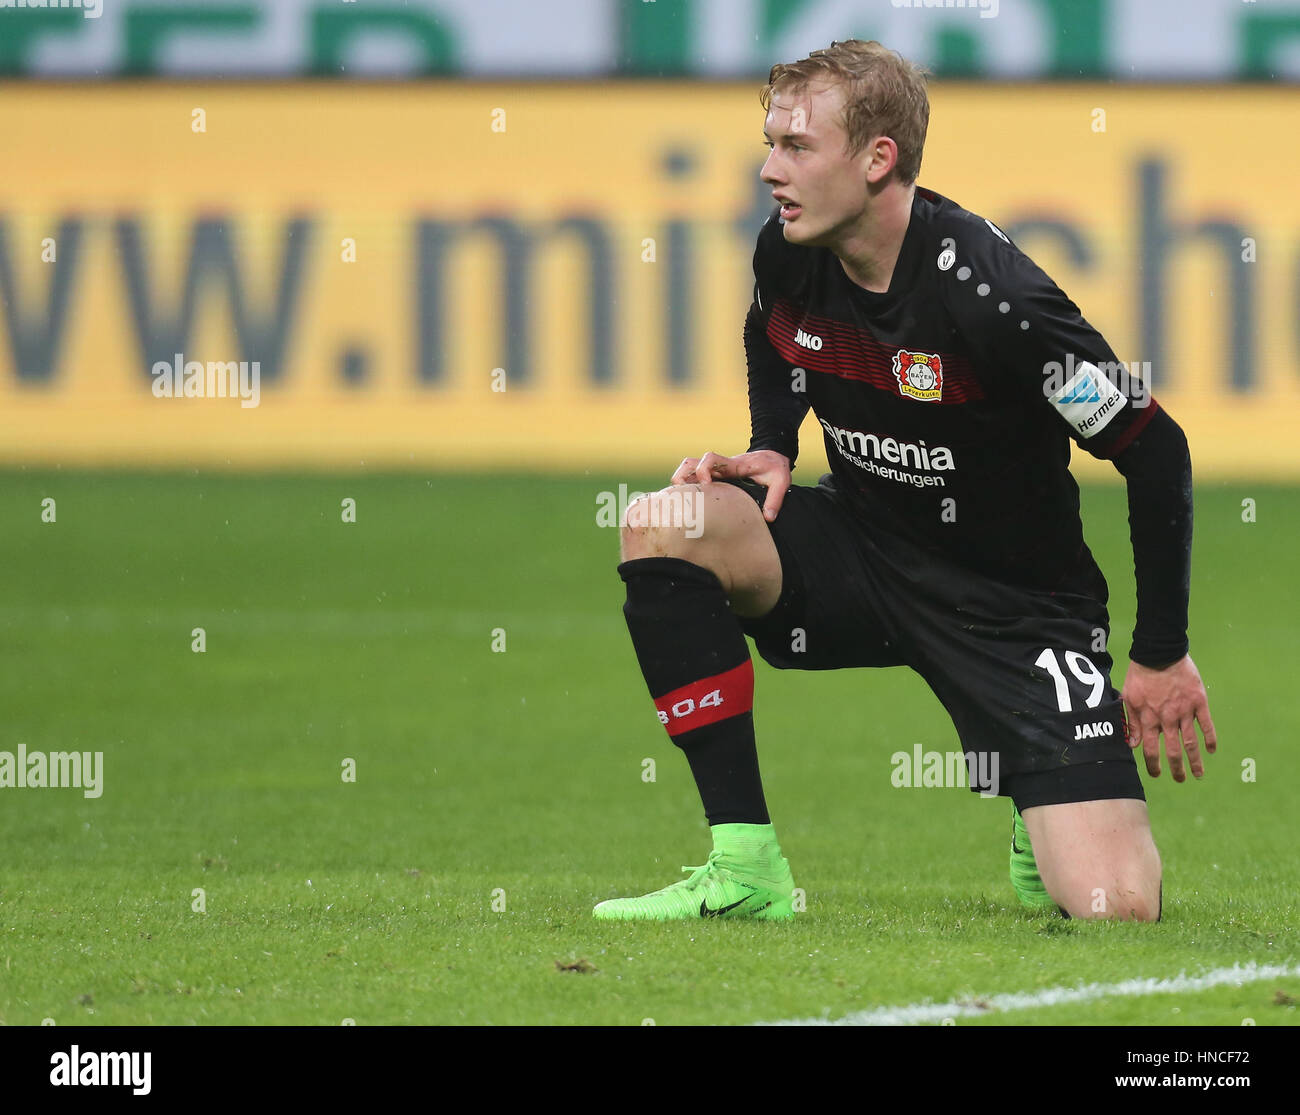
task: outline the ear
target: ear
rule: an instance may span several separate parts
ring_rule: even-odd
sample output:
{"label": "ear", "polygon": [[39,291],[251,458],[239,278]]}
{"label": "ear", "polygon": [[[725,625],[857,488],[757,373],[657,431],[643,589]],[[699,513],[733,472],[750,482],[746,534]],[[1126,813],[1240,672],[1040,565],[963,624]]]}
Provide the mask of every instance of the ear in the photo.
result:
{"label": "ear", "polygon": [[873,139],[864,152],[867,159],[866,179],[869,184],[874,185],[883,181],[896,165],[898,160],[898,150],[896,142],[887,136],[882,135]]}

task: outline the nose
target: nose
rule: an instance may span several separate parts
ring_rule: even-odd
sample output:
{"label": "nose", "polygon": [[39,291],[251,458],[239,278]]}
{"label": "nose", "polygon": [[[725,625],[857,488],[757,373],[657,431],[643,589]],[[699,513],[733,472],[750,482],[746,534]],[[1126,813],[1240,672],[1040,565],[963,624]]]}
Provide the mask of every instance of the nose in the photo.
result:
{"label": "nose", "polygon": [[783,178],[774,170],[777,152],[773,149],[769,154],[760,173],[760,179],[764,182],[770,185],[779,185],[783,182]]}

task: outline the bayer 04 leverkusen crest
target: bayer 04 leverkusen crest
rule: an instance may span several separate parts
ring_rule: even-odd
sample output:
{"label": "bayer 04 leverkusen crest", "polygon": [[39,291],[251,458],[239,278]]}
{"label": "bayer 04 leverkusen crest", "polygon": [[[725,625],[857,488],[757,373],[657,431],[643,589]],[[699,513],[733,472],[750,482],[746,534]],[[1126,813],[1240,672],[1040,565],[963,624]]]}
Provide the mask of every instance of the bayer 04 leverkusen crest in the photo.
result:
{"label": "bayer 04 leverkusen crest", "polygon": [[943,375],[940,355],[899,350],[893,360],[893,372],[898,381],[900,393],[905,396],[922,401],[940,401],[942,395]]}

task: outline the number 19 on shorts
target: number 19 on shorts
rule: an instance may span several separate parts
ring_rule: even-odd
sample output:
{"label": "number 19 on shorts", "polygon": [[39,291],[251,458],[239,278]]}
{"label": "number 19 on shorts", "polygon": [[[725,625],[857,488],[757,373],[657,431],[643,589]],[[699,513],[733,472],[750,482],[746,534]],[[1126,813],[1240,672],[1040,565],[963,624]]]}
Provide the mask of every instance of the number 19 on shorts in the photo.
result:
{"label": "number 19 on shorts", "polygon": [[[1075,651],[1064,651],[1062,656],[1069,671],[1081,684],[1092,687],[1084,699],[1087,708],[1095,708],[1101,703],[1107,687],[1106,677],[1087,656]],[[1043,650],[1034,663],[1045,670],[1053,679],[1058,707],[1061,712],[1072,712],[1071,697],[1066,677],[1054,650],[1050,648]]]}

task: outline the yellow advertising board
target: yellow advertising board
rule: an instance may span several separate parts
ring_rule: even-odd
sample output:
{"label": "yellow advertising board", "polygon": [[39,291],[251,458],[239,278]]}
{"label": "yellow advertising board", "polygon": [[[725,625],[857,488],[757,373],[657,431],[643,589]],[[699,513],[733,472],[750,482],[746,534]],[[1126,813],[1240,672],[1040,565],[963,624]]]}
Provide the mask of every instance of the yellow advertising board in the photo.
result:
{"label": "yellow advertising board", "polygon": [[[410,85],[1,85],[0,151],[0,461],[71,465],[154,465],[663,470],[704,451],[743,452],[749,438],[741,326],[751,296],[753,240],[772,203],[761,181],[763,116],[754,84],[434,84]],[[1123,360],[1149,364],[1154,395],[1187,429],[1198,476],[1300,477],[1300,441],[1290,427],[1300,399],[1300,91],[1268,88],[999,87],[943,84],[932,88],[932,122],[920,182],[1002,226],[1070,294]],[[810,416],[803,434],[802,479],[825,463],[819,428]],[[1114,472],[1078,453],[1088,476]]]}

